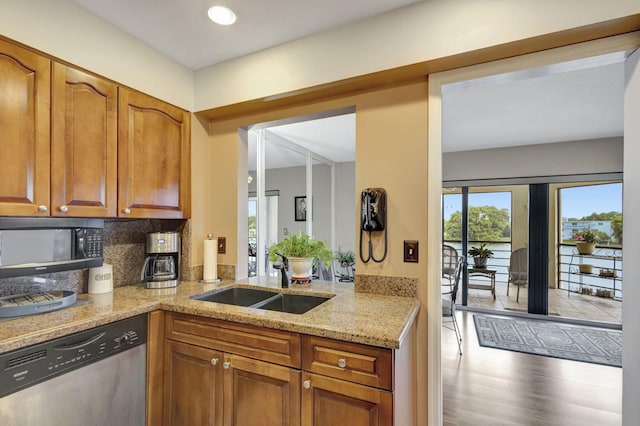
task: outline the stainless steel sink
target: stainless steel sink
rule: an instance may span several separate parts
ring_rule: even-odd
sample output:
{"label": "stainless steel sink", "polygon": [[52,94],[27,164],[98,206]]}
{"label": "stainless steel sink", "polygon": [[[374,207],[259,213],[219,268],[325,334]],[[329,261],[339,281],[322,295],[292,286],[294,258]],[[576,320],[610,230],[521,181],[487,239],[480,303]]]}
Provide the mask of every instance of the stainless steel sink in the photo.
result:
{"label": "stainless steel sink", "polygon": [[272,291],[249,288],[235,287],[202,296],[194,297],[195,300],[200,300],[246,307],[251,306],[280,294]]}
{"label": "stainless steel sink", "polygon": [[303,314],[330,299],[330,297],[305,295],[284,293],[281,293],[253,307],[268,310],[299,314]]}
{"label": "stainless steel sink", "polygon": [[330,297],[298,294],[282,293],[267,290],[239,287],[234,287],[201,296],[192,297],[196,300],[206,301],[261,309],[298,314],[302,314],[312,309],[330,299]]}

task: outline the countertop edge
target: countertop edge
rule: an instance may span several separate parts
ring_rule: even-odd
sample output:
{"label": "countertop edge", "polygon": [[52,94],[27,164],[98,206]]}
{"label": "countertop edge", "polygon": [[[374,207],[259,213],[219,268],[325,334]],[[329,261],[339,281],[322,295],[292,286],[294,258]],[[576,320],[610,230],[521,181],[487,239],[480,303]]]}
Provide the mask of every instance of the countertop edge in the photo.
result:
{"label": "countertop edge", "polygon": [[[138,291],[136,286],[124,286],[130,288],[121,290],[116,289],[111,297],[123,306],[114,303],[119,309],[102,313],[94,295],[81,294],[77,297],[92,300],[94,303],[78,307],[79,311],[66,312],[62,310],[44,315],[54,315],[54,317],[45,317],[34,319],[41,328],[33,329],[35,325],[24,326],[24,333],[18,322],[13,327],[15,335],[0,336],[0,353],[9,352],[53,339],[150,312],[161,310],[211,318],[316,336],[396,350],[400,348],[407,331],[415,320],[420,308],[420,301],[415,298],[401,311],[389,333],[368,332],[366,327],[354,327],[342,330],[339,326],[331,324],[322,325],[303,321],[296,321],[296,314],[282,314],[277,317],[257,314],[241,309],[233,309],[204,305],[184,303],[189,296],[180,295],[122,303],[128,293]],[[28,316],[14,321],[34,320]],[[209,290],[198,287],[202,293]],[[234,285],[233,281],[222,286]],[[47,322],[48,318],[57,318]],[[369,297],[364,294],[359,297]]]}

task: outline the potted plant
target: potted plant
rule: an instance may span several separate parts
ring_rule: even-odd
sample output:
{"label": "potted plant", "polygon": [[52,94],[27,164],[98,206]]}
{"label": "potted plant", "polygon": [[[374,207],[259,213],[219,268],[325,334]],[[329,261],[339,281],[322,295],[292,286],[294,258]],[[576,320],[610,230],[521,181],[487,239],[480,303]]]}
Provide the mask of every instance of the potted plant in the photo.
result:
{"label": "potted plant", "polygon": [[593,265],[589,264],[578,264],[579,272],[585,274],[590,274],[592,273]]}
{"label": "potted plant", "polygon": [[328,268],[331,264],[332,256],[332,252],[324,241],[317,240],[301,231],[297,234],[290,234],[288,237],[273,245],[269,249],[269,260],[274,261],[281,260],[280,256],[287,257],[292,271],[292,278],[305,280],[310,278],[312,269],[314,263],[318,258]]}
{"label": "potted plant", "polygon": [[349,250],[343,252],[340,246],[334,254],[334,259],[338,262],[345,273],[341,271],[337,275],[340,282],[349,282],[353,281],[354,270],[355,260],[355,253]]}
{"label": "potted plant", "polygon": [[343,251],[341,250],[341,246],[334,252],[334,259],[339,262],[342,267],[347,267],[355,264],[355,255],[351,250]]}
{"label": "potted plant", "polygon": [[486,263],[488,258],[493,258],[493,251],[487,248],[486,249],[487,243],[482,243],[479,247],[473,246],[468,250],[468,254],[472,256],[474,260],[474,264],[476,268],[486,268]]}
{"label": "potted plant", "polygon": [[596,243],[598,239],[597,235],[590,229],[587,228],[581,231],[580,231],[575,234],[576,246],[577,251],[581,254],[592,254],[595,249]]}

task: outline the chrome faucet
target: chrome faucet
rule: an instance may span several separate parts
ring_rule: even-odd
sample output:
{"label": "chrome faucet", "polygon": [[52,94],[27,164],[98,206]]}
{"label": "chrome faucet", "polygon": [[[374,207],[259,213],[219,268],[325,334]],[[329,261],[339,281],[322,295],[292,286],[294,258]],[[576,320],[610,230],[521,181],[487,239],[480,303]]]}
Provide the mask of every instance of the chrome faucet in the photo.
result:
{"label": "chrome faucet", "polygon": [[289,263],[288,258],[284,256],[277,253],[275,254],[283,259],[282,260],[282,261],[278,263],[273,263],[273,267],[277,269],[280,269],[281,275],[281,287],[284,288],[288,288],[289,286],[289,279],[287,275],[287,271],[289,267]]}

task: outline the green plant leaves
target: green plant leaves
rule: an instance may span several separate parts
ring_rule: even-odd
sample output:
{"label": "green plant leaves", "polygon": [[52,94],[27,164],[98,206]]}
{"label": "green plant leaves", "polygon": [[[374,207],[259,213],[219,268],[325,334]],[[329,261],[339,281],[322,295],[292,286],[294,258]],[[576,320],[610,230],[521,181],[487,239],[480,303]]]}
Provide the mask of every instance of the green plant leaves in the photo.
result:
{"label": "green plant leaves", "polygon": [[269,249],[269,260],[274,261],[280,260],[278,254],[287,257],[292,257],[315,258],[320,259],[327,268],[331,265],[332,253],[326,242],[317,240],[301,231],[297,234],[290,234],[288,237],[273,245]]}

